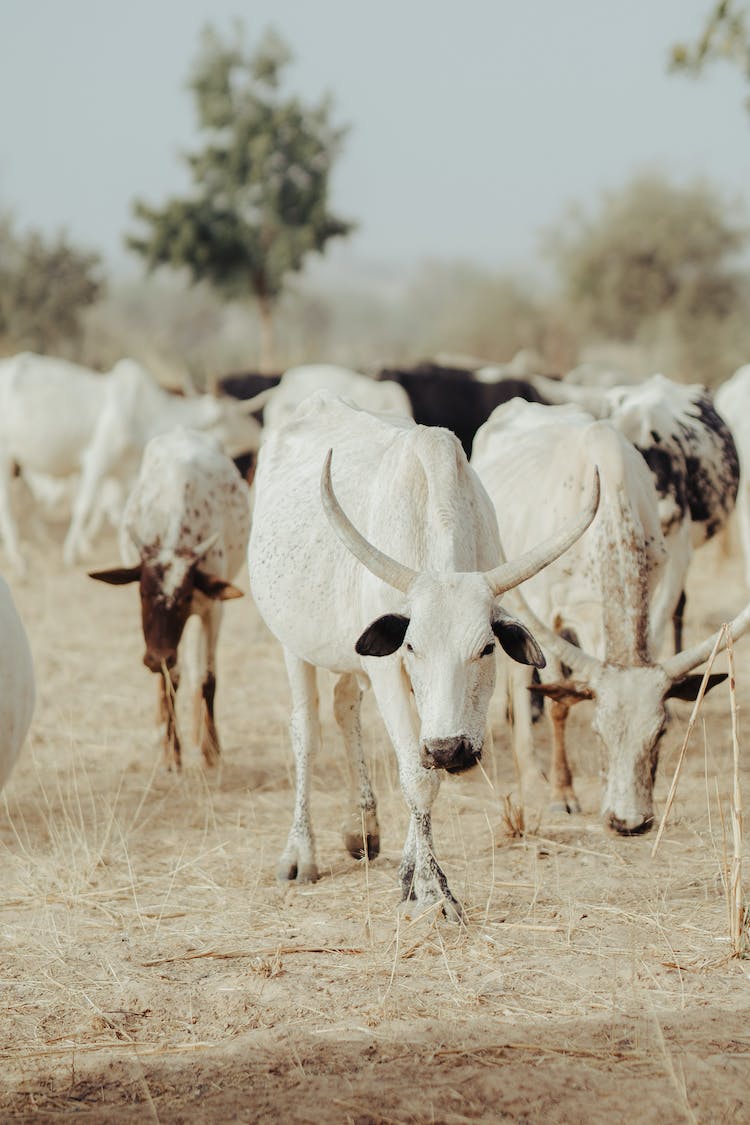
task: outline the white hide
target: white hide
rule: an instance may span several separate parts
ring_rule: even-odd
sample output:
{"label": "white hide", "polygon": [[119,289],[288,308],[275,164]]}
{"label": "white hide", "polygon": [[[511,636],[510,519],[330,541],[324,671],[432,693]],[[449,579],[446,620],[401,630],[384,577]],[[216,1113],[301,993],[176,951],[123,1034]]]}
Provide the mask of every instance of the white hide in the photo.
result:
{"label": "white hide", "polygon": [[[437,900],[460,912],[433,854],[429,813],[442,771],[423,766],[424,747],[432,740],[462,738],[480,751],[495,674],[493,619],[500,611],[484,573],[499,564],[500,554],[494,510],[454,435],[445,430],[417,426],[409,419],[375,417],[321,391],[300,406],[290,422],[270,435],[261,450],[255,482],[256,496],[248,558],[252,591],[261,615],[284,647],[292,694],[291,736],[297,765],[297,792],[293,825],[279,865],[279,877],[304,881],[318,877],[308,806],[309,760],[319,740],[315,667],[323,667],[341,676],[336,691],[336,715],[358,772],[359,786],[349,823],[361,842],[363,819],[368,851],[378,832],[374,798],[363,761],[359,723],[360,681],[370,682],[398,759],[401,785],[412,817],[400,871],[403,892],[426,904]],[[321,506],[320,478],[327,451],[332,448],[332,484],[342,508],[370,543],[418,573],[405,594],[375,577],[340,543]],[[354,645],[369,624],[386,613],[410,618],[403,645],[387,657],[358,656]]]}
{"label": "white hide", "polygon": [[33,663],[27,637],[6,582],[0,577],[0,788],[5,784],[18,757],[31,722],[35,701],[35,679]]}
{"label": "white hide", "polygon": [[264,437],[290,419],[299,404],[315,391],[323,389],[350,400],[354,404],[373,413],[411,417],[412,411],[409,398],[405,390],[394,381],[378,381],[344,367],[327,364],[310,364],[287,369],[278,385],[269,392],[268,404],[264,408]]}
{"label": "white hide", "polygon": [[[601,475],[601,502],[591,527],[565,555],[523,585],[523,598],[539,619],[557,632],[564,628],[574,630],[582,648],[602,662],[601,666],[573,670],[573,679],[594,691],[594,727],[606,748],[607,778],[602,808],[608,821],[622,831],[635,831],[653,819],[651,762],[665,719],[664,696],[671,683],[661,666],[652,666],[649,636],[650,603],[667,559],[652,476],[641,456],[617,430],[573,405],[547,406],[516,400],[497,408],[476,435],[471,462],[496,505],[503,547],[511,558],[523,551],[578,509],[595,464]],[[528,781],[534,773],[528,689],[531,679],[526,670],[514,665],[514,743],[522,770]],[[563,753],[559,765],[551,768],[553,805],[574,811],[578,808]],[[561,680],[560,661],[539,636],[549,664],[540,673],[543,684]],[[564,717],[558,714],[559,738],[563,739]]]}
{"label": "white hide", "polygon": [[715,406],[730,428],[734,437],[740,462],[740,482],[736,505],[740,535],[743,553],[746,585],[750,586],[750,364],[740,366],[732,376],[719,386],[714,395]]}
{"label": "white hide", "polygon": [[49,477],[62,478],[79,473],[71,521],[64,548],[65,561],[72,564],[87,548],[87,537],[97,516],[97,497],[104,479],[111,476],[133,480],[145,444],[151,437],[180,424],[215,434],[230,454],[258,446],[260,430],[254,419],[246,417],[242,404],[205,395],[186,397],[172,395],[161,388],[141,365],[132,360],[121,360],[107,375],[100,375],[60,359],[23,353],[0,363],[0,534],[12,565],[21,572],[24,564],[10,507],[10,482],[14,466]]}

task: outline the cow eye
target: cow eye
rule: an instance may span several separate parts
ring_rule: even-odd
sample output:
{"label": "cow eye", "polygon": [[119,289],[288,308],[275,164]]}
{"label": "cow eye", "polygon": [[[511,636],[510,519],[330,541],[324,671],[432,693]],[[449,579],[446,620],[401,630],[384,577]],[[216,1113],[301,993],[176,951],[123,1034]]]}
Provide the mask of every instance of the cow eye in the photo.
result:
{"label": "cow eye", "polygon": [[494,643],[488,643],[485,647],[480,654],[481,657],[489,656],[494,652],[495,648]]}
{"label": "cow eye", "polygon": [[413,646],[408,641],[406,644],[406,648],[408,652],[413,653],[414,651]]}

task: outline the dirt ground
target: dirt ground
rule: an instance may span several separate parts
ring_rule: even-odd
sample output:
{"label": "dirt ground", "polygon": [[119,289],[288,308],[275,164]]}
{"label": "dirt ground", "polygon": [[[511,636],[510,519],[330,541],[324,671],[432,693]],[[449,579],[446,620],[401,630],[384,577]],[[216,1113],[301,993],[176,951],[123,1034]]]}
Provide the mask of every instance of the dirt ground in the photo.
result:
{"label": "dirt ground", "polygon": [[[506,834],[502,797],[514,789],[514,766],[500,706],[494,707],[495,752],[485,771],[445,780],[433,817],[437,852],[469,916],[469,928],[399,912],[396,874],[406,823],[392,752],[371,701],[364,722],[380,813],[383,853],[369,865],[347,857],[338,830],[347,807],[347,766],[331,716],[329,683],[321,677],[325,746],[314,770],[313,805],[322,878],[314,887],[278,887],[273,871],[292,818],[292,765],[286,730],[288,695],[281,653],[248,598],[227,605],[220,646],[218,721],[225,748],[221,767],[209,775],[191,753],[181,776],[163,773],[155,740],[155,683],[143,666],[136,591],[106,586],[61,566],[57,533],[31,544],[29,577],[13,589],[36,655],[39,695],[31,736],[5,791],[0,817],[0,940],[2,967],[0,1121],[277,1122],[425,1123],[496,1122],[747,1122],[750,1118],[750,960],[730,958],[718,792],[726,804],[731,778],[729,695],[724,685],[707,697],[692,739],[670,820],[656,858],[650,858],[654,837],[614,839],[598,823],[600,755],[590,728],[590,703],[576,709],[571,742],[583,814],[532,817],[523,839]],[[696,559],[689,592],[688,641],[708,633],[739,610],[746,597],[739,561],[710,543]],[[676,703],[656,782],[661,812],[691,707]],[[737,649],[739,703],[750,704],[750,639]],[[92,565],[117,561],[114,537],[101,542]],[[741,774],[748,793],[750,748]]]}

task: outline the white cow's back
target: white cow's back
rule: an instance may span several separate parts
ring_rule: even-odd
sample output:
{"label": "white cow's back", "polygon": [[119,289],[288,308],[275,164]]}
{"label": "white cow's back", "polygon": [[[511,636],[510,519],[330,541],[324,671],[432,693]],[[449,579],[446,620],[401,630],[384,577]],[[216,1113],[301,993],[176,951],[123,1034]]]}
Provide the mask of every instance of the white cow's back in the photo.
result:
{"label": "white cow's back", "polygon": [[315,391],[323,389],[349,400],[360,408],[371,412],[404,417],[412,417],[410,400],[403,388],[393,381],[378,381],[344,367],[327,364],[310,364],[287,369],[264,410],[264,433],[270,433],[289,420],[299,404]]}

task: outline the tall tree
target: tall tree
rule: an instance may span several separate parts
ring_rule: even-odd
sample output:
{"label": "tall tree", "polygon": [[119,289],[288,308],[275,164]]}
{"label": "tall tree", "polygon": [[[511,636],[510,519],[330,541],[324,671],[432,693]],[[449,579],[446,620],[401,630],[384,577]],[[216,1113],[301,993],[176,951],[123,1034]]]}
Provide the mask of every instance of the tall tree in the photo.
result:
{"label": "tall tree", "polygon": [[340,152],[346,129],[331,124],[332,104],[327,96],[311,106],[280,92],[282,73],[293,56],[278,34],[267,30],[254,52],[244,49],[241,25],[235,25],[233,38],[225,42],[213,27],[206,28],[188,83],[195,101],[199,128],[206,138],[203,148],[185,156],[194,186],[186,198],[170,198],[162,208],[152,208],[142,201],[134,202],[135,214],[149,230],[145,235],[128,237],[128,245],[142,255],[150,268],[165,264],[187,270],[192,280],[210,282],[228,301],[251,296],[258,302],[261,330],[261,366],[273,366],[272,312],[289,274],[300,270],[310,252],[323,252],[330,238],[348,235],[354,226],[329,210],[329,181],[333,163]]}
{"label": "tall tree", "polygon": [[85,308],[97,301],[104,294],[105,282],[99,255],[79,249],[71,243],[67,235],[61,234],[50,240],[34,229],[22,235],[17,233],[10,216],[0,216],[0,336],[5,351],[26,349],[44,353],[77,344],[81,331],[81,315]]}

